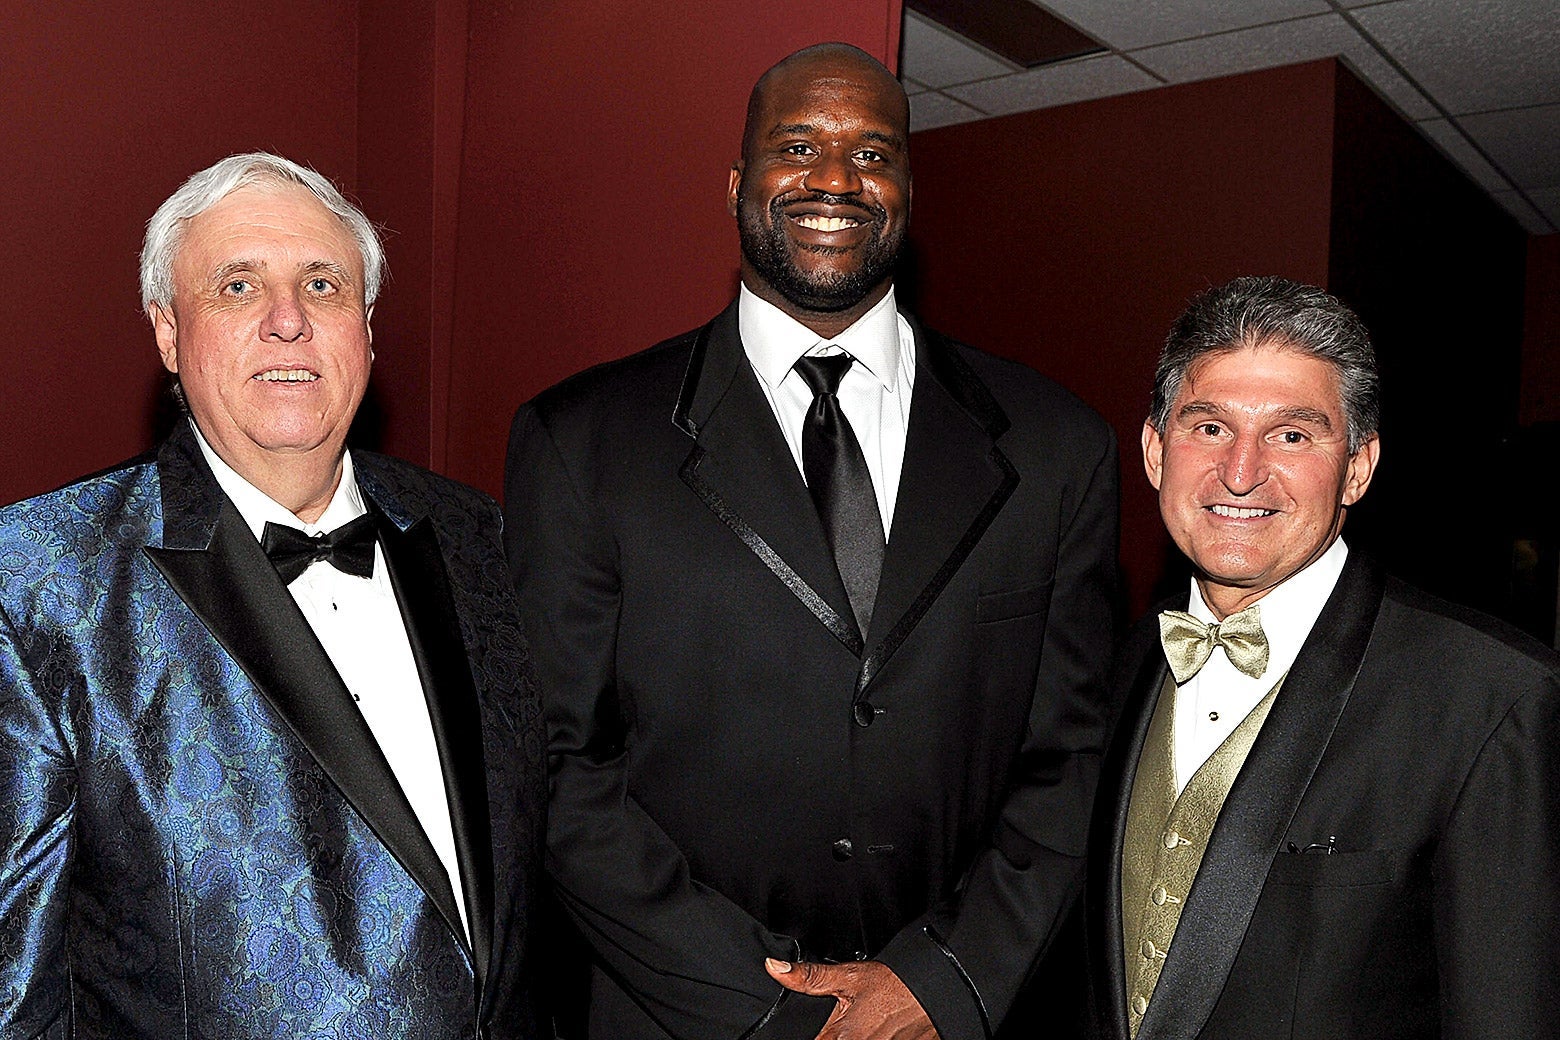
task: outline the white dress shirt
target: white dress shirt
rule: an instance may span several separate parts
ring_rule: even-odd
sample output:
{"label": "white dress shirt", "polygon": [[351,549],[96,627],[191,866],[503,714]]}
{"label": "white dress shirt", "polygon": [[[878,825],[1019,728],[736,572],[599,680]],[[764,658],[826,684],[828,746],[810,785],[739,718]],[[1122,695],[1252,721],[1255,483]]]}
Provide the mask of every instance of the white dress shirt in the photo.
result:
{"label": "white dress shirt", "polygon": [[915,339],[907,321],[898,313],[892,287],[881,301],[837,337],[825,339],[741,285],[738,307],[739,330],[744,349],[783,433],[799,471],[803,470],[802,427],[815,396],[793,365],[801,356],[848,353],[856,360],[844,376],[837,394],[841,407],[861,447],[873,483],[886,538],[891,527],[902,465],[915,370]]}
{"label": "white dress shirt", "polygon": [[[424,692],[381,547],[376,543],[373,574],[369,579],[347,574],[327,562],[314,562],[287,587],[351,694],[449,876],[463,927],[469,929],[443,773]],[[286,525],[310,534],[330,531],[368,512],[355,477],[351,455],[344,455],[342,477],[326,510],[314,524],[307,524],[238,474],[213,451],[197,428],[197,441],[218,482],[259,541],[268,522]]]}
{"label": "white dress shirt", "polygon": [[[1177,793],[1183,791],[1189,780],[1291,667],[1339,578],[1348,553],[1340,537],[1316,561],[1278,585],[1259,600],[1261,624],[1269,642],[1269,662],[1263,675],[1255,680],[1234,668],[1222,647],[1215,647],[1205,666],[1176,691],[1173,731]],[[1188,613],[1207,623],[1217,620],[1204,601],[1194,577],[1192,581]]]}

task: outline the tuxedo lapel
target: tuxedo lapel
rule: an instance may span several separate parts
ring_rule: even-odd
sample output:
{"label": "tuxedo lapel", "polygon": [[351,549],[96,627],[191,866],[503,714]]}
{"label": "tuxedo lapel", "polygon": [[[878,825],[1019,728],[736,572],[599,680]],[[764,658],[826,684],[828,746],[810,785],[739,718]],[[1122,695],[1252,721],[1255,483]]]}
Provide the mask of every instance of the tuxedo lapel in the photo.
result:
{"label": "tuxedo lapel", "polygon": [[740,342],[735,302],[697,336],[674,419],[696,441],[679,472],[682,479],[824,626],[854,653],[860,655],[864,641],[857,627],[818,513]]}
{"label": "tuxedo lapel", "polygon": [[1367,648],[1386,584],[1382,571],[1359,554],[1353,554],[1301,650],[1220,813],[1147,1012],[1140,1026],[1138,1040],[1193,1037],[1202,1029],[1219,998],[1279,847],[1349,698]]}
{"label": "tuxedo lapel", "polygon": [[187,428],[182,425],[159,454],[159,477],[163,503],[164,545],[146,547],[147,554],[172,587],[239,666],[365,822],[439,908],[457,935],[463,935],[449,878],[369,728],[332,663],[239,512],[223,494]]}
{"label": "tuxedo lapel", "polygon": [[982,536],[1018,483],[1018,474],[995,441],[1008,427],[1008,419],[982,382],[945,339],[912,323],[916,338],[917,374],[912,399],[901,480],[868,643],[873,648],[864,663],[857,692],[864,689],[917,624]]}
{"label": "tuxedo lapel", "polygon": [[485,983],[489,969],[494,911],[494,887],[491,830],[479,706],[443,560],[431,521],[424,517],[403,530],[376,507],[379,536],[426,697],[448,797],[478,980]]}

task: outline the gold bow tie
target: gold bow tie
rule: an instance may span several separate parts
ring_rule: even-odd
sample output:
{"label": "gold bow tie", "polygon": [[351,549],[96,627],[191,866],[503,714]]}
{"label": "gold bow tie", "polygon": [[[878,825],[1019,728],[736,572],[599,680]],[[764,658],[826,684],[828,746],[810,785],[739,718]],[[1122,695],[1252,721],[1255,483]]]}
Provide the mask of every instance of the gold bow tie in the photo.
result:
{"label": "gold bow tie", "polygon": [[1236,669],[1252,678],[1260,678],[1266,670],[1269,658],[1268,640],[1261,626],[1260,605],[1254,604],[1219,623],[1207,624],[1188,613],[1179,611],[1164,611],[1159,616],[1162,646],[1177,684],[1184,684],[1204,666],[1216,645],[1223,646],[1230,662]]}

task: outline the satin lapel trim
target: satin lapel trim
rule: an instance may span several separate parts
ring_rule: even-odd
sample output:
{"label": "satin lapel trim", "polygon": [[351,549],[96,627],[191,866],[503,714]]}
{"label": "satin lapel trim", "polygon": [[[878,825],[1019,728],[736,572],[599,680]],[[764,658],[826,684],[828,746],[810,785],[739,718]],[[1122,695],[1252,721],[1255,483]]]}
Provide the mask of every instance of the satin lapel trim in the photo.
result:
{"label": "satin lapel trim", "polygon": [[913,629],[974,548],[1019,483],[1019,474],[995,442],[1009,422],[986,388],[949,343],[916,327],[918,375],[911,405],[901,483],[874,610],[869,643],[877,642],[863,664],[857,687],[858,698]]}
{"label": "satin lapel trim", "polygon": [[145,551],[173,588],[232,657],[375,834],[447,916],[455,913],[453,894],[446,873],[369,728],[314,633],[235,507],[224,497],[208,548],[180,549],[148,546]]}
{"label": "satin lapel trim", "polygon": [[1107,1036],[1124,1040],[1130,1035],[1126,1009],[1126,981],[1122,939],[1122,857],[1131,790],[1135,780],[1137,765],[1169,669],[1156,641],[1139,653],[1141,662],[1121,717],[1131,720],[1132,730],[1119,733],[1103,765],[1093,831],[1097,838],[1091,849],[1089,905],[1101,911],[1089,914],[1089,947],[1094,952],[1096,977],[1104,977],[1106,1007],[1094,1009],[1109,1025]]}
{"label": "satin lapel trim", "polygon": [[680,478],[842,644],[859,656],[864,644],[812,499],[742,348],[733,305],[698,334],[673,421],[697,441],[679,472]]}
{"label": "satin lapel trim", "polygon": [[[374,506],[381,542],[424,691],[438,749],[451,817],[479,985],[488,979],[495,902],[491,830],[480,709],[442,555],[431,520],[423,517],[404,531]],[[459,917],[449,923],[459,933]]]}
{"label": "satin lapel trim", "polygon": [[1237,955],[1274,858],[1346,706],[1370,641],[1385,589],[1384,574],[1371,562],[1354,552],[1298,656],[1219,815],[1148,1010],[1140,1026],[1137,1040],[1194,1036],[1201,1031],[1218,1000]]}

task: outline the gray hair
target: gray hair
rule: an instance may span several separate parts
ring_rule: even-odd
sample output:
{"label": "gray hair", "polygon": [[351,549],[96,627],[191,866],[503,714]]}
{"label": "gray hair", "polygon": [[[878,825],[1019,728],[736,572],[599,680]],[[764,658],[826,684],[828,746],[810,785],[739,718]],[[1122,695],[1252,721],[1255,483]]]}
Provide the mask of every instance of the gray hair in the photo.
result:
{"label": "gray hair", "polygon": [[347,200],[329,179],[315,171],[269,152],[255,152],[230,156],[189,177],[156,211],[148,222],[140,259],[140,285],[143,311],[154,302],[167,306],[173,297],[173,263],[187,222],[215,205],[235,190],[252,184],[294,184],[305,188],[340,219],[358,245],[364,269],[364,307],[374,304],[384,271],[384,252],[376,229],[360,209]]}
{"label": "gray hair", "polygon": [[1377,433],[1380,416],[1380,390],[1374,350],[1366,327],[1347,306],[1320,288],[1276,277],[1241,277],[1197,295],[1172,325],[1156,367],[1149,423],[1163,436],[1174,401],[1191,366],[1205,356],[1267,344],[1309,355],[1330,363],[1338,377],[1351,454]]}

